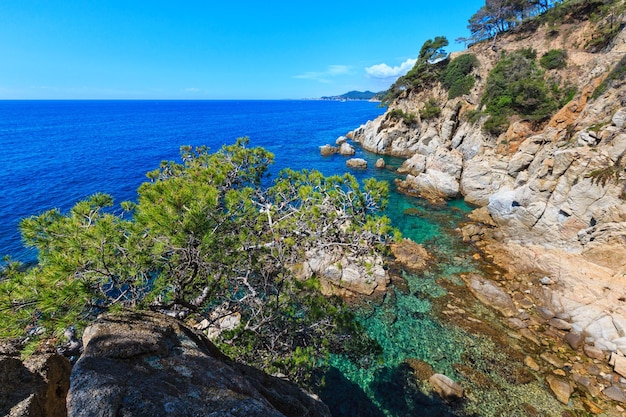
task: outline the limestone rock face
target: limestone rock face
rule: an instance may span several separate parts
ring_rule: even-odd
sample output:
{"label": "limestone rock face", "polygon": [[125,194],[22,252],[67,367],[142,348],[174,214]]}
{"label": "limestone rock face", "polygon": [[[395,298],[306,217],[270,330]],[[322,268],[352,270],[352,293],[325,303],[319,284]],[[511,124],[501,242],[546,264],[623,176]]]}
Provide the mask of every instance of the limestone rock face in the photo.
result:
{"label": "limestone rock face", "polygon": [[189,416],[194,415],[229,416],[330,416],[328,408],[289,382],[268,375],[258,370],[231,361],[204,337],[172,318],[154,313],[125,313],[103,315],[83,333],[84,352],[75,365],[72,372],[67,404],[69,417],[90,416]]}
{"label": "limestone rock face", "polygon": [[37,353],[22,362],[18,357],[8,356],[0,356],[0,415],[5,415],[13,417],[65,417],[67,414],[65,398],[70,384],[71,365],[67,359],[55,353]]}

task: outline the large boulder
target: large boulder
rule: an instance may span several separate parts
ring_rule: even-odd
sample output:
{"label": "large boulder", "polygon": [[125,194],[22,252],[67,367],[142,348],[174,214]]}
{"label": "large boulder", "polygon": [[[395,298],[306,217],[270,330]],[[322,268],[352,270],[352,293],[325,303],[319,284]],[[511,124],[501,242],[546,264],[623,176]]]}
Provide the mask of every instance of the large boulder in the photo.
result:
{"label": "large boulder", "polygon": [[23,363],[18,357],[8,355],[0,357],[0,415],[5,415],[13,417],[63,417],[67,415],[65,398],[70,384],[71,365],[67,359],[55,353],[37,353],[27,358]]}
{"label": "large boulder", "polygon": [[116,416],[177,416],[210,415],[214,417],[257,416],[331,416],[328,407],[287,381],[268,375],[256,369],[236,363],[225,356],[203,336],[175,319],[156,313],[124,313],[103,315],[83,333],[84,352],[75,365],[71,377],[71,384],[67,400],[69,417]]}

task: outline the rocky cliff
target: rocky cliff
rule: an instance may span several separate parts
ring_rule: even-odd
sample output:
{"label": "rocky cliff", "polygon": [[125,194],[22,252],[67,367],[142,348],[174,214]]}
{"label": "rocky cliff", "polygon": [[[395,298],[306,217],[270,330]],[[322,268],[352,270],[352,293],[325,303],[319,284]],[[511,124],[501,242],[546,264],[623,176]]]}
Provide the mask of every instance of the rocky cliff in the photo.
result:
{"label": "rocky cliff", "polygon": [[[505,270],[499,286],[521,288],[521,296],[530,299],[530,306],[546,307],[567,324],[566,333],[603,352],[600,356],[606,360],[610,353],[626,355],[626,203],[624,199],[624,154],[626,150],[626,35],[624,15],[617,15],[619,31],[602,49],[592,48],[602,22],[579,10],[564,17],[557,25],[531,22],[498,38],[497,42],[482,42],[450,57],[471,53],[477,57],[479,64],[472,72],[476,82],[469,93],[449,100],[447,91],[440,82],[423,89],[408,89],[393,101],[385,114],[352,132],[351,137],[369,151],[408,158],[398,172],[406,177],[397,183],[400,190],[434,200],[461,197],[477,207],[472,216],[474,223],[464,227],[464,239],[476,243],[489,258]],[[501,134],[486,133],[484,123],[489,119],[481,105],[490,73],[503,57],[523,49],[535,50],[537,58],[554,49],[567,51],[564,67],[545,70],[545,78],[577,87],[573,99],[542,121],[511,115],[509,128]],[[426,118],[420,115],[429,101],[441,107],[439,116]],[[397,114],[413,116],[401,118]]]}

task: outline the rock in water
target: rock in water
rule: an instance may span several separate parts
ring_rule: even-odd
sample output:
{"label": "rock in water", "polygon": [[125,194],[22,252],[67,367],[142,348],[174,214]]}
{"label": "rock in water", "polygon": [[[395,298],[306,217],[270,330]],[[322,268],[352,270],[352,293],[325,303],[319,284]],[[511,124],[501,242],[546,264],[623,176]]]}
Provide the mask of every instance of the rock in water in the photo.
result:
{"label": "rock in water", "polygon": [[380,158],[376,161],[375,166],[375,167],[381,169],[385,168],[386,164],[384,159],[382,158]]}
{"label": "rock in water", "polygon": [[322,156],[330,156],[338,152],[338,148],[334,146],[327,144],[326,145],[320,146],[320,152]]}
{"label": "rock in water", "polygon": [[427,261],[431,259],[430,255],[427,252],[422,245],[416,243],[409,239],[404,238],[401,242],[392,244],[391,246],[391,250],[396,260],[409,269],[415,271],[421,270],[426,267]]}
{"label": "rock in water", "polygon": [[353,155],[355,154],[355,150],[353,146],[346,142],[345,142],[340,145],[339,149],[339,153],[342,155],[347,156]]}
{"label": "rock in water", "polygon": [[114,416],[175,416],[210,415],[215,417],[256,416],[331,416],[328,408],[289,382],[268,375],[254,368],[236,363],[225,356],[206,338],[174,319],[160,314],[123,312],[125,313],[103,315],[83,333],[84,352],[75,365],[71,377],[71,384],[67,401],[69,417]]}
{"label": "rock in water", "polygon": [[493,282],[486,278],[484,278],[477,274],[469,274],[467,275],[462,275],[462,277],[469,289],[481,302],[499,311],[506,317],[511,317],[516,315],[517,311],[511,297]]}
{"label": "rock in water", "polygon": [[444,399],[449,401],[453,401],[462,398],[464,393],[463,388],[447,376],[440,374],[434,374],[429,378],[429,382],[433,385],[435,392]]}
{"label": "rock in water", "polygon": [[367,168],[367,161],[361,158],[352,158],[346,161],[346,165],[351,168],[354,168],[363,169]]}

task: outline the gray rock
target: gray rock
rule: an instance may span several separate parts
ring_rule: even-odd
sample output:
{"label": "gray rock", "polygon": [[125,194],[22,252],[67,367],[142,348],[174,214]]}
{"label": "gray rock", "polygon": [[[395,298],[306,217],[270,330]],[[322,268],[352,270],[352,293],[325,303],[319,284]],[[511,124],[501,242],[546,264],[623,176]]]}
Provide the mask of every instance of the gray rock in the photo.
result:
{"label": "gray rock", "polygon": [[463,397],[464,391],[462,387],[458,384],[448,377],[442,374],[434,374],[429,378],[429,382],[432,384],[435,391],[440,397],[446,400],[451,401],[457,400]]}
{"label": "gray rock", "polygon": [[626,403],[626,396],[623,390],[616,386],[611,386],[602,390],[602,392],[605,396],[612,400],[622,403]]}
{"label": "gray rock", "polygon": [[600,349],[594,346],[590,345],[584,345],[583,350],[586,355],[592,359],[605,360],[605,353]]}
{"label": "gray rock", "polygon": [[63,417],[67,416],[66,403],[66,396],[70,383],[71,365],[67,359],[55,353],[46,353],[42,354],[34,354],[23,362],[16,357],[6,356],[0,356],[0,415],[14,417]]}
{"label": "gray rock", "polygon": [[572,349],[576,350],[580,349],[583,345],[585,339],[584,335],[578,332],[573,331],[569,331],[564,337],[566,341],[570,346]]}
{"label": "gray rock", "polygon": [[154,313],[124,313],[103,315],[83,333],[84,352],[75,365],[71,377],[71,384],[67,400],[68,417],[115,416],[173,416],[210,415],[215,417],[256,416],[331,416],[328,408],[289,382],[268,375],[256,369],[233,362],[225,356],[203,336],[172,318]]}
{"label": "gray rock", "polygon": [[549,320],[549,325],[557,329],[562,330],[570,330],[572,326],[571,327],[571,323],[567,322],[567,321],[556,318],[553,318]]}
{"label": "gray rock", "polygon": [[625,127],[626,125],[626,108],[621,108],[613,115],[612,120],[612,124],[621,129]]}

